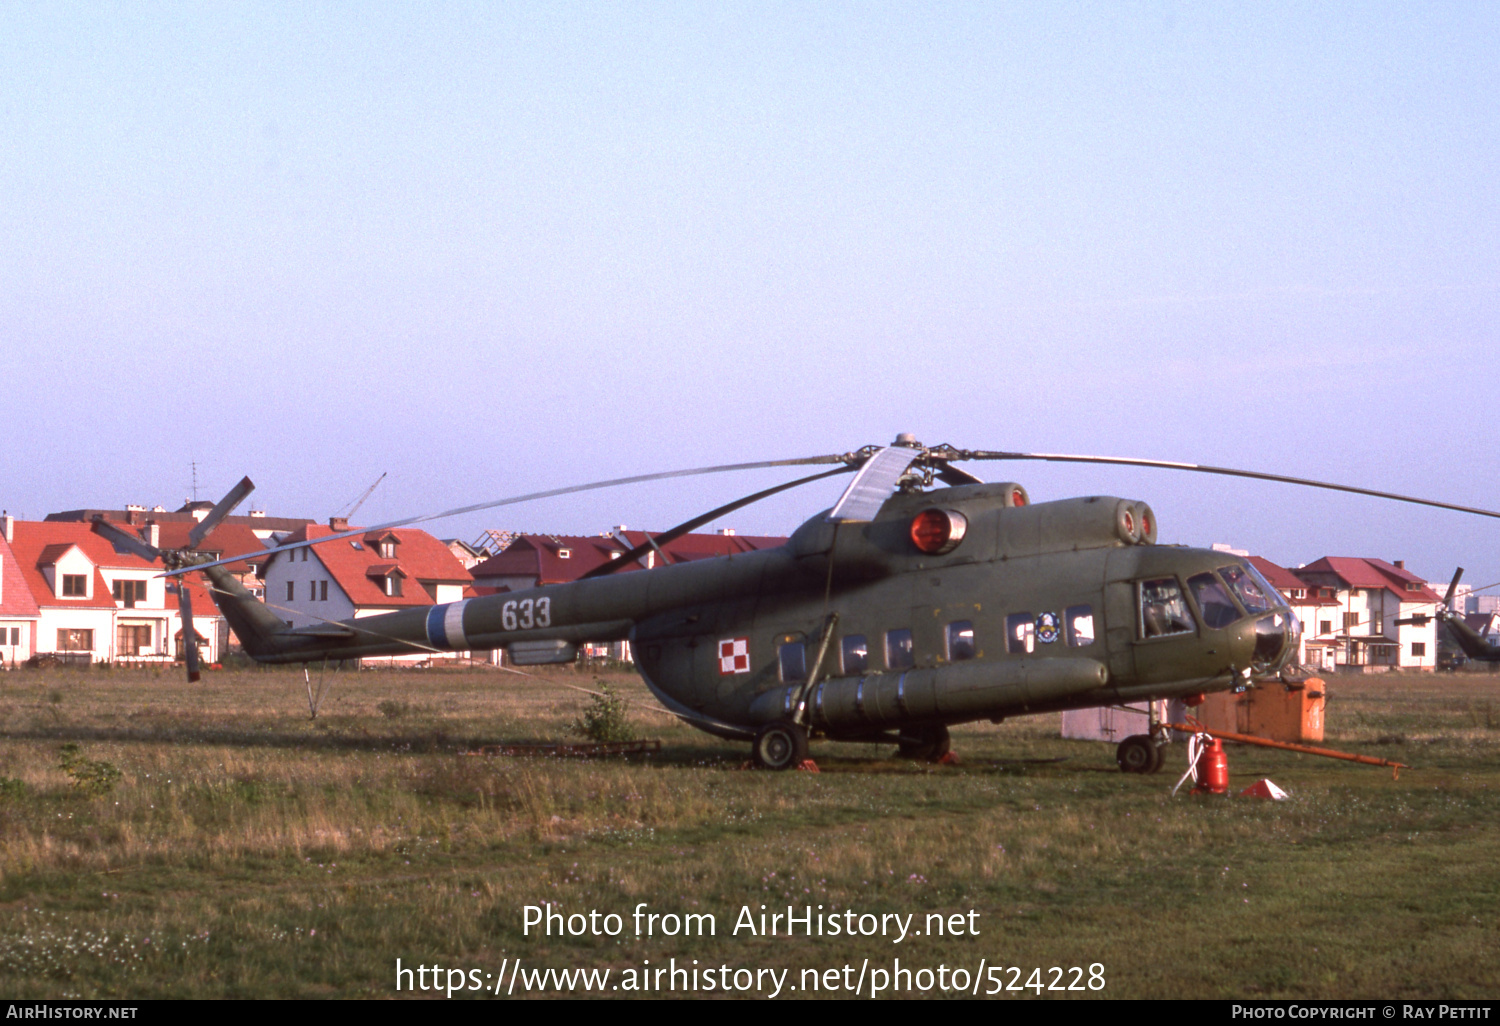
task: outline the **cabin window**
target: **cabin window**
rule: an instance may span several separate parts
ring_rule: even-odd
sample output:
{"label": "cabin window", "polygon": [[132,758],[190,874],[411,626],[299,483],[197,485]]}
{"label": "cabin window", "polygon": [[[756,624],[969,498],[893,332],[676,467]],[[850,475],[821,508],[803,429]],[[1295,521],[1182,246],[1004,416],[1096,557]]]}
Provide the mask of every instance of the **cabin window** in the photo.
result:
{"label": "cabin window", "polygon": [[87,575],[63,575],[62,582],[63,587],[62,594],[66,597],[87,597]]}
{"label": "cabin window", "polygon": [[885,632],[885,651],[887,668],[891,670],[909,669],[915,665],[912,633],[910,629],[898,629]]}
{"label": "cabin window", "polygon": [[1035,649],[1035,618],[1030,611],[1008,615],[1006,622],[1007,651],[1014,654],[1031,654]]}
{"label": "cabin window", "polygon": [[868,655],[869,649],[865,635],[845,635],[841,641],[841,666],[843,675],[863,674],[867,672],[869,664]]}
{"label": "cabin window", "polygon": [[1066,608],[1064,622],[1067,644],[1071,647],[1083,647],[1093,644],[1095,637],[1095,629],[1091,606],[1086,604]]}
{"label": "cabin window", "polygon": [[1140,601],[1141,635],[1144,639],[1177,635],[1194,632],[1195,625],[1179,586],[1175,578],[1166,578],[1140,582]]}
{"label": "cabin window", "polygon": [[972,659],[976,654],[974,630],[971,621],[955,621],[946,626],[947,659],[951,662]]}
{"label": "cabin window", "polygon": [[1212,629],[1219,629],[1227,626],[1239,618],[1240,614],[1234,605],[1224,584],[1213,573],[1202,573],[1189,578],[1188,584],[1206,626]]}
{"label": "cabin window", "polygon": [[57,647],[59,651],[91,651],[93,647],[93,629],[81,629],[59,628],[57,639]]}
{"label": "cabin window", "polygon": [[805,644],[801,642],[790,642],[779,646],[779,660],[781,680],[785,682],[802,682],[807,679],[806,652]]}

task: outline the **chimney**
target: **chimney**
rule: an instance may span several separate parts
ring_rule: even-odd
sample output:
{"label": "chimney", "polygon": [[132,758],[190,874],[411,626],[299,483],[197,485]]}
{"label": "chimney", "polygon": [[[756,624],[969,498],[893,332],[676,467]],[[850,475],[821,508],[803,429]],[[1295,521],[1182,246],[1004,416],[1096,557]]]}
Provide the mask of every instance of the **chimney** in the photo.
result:
{"label": "chimney", "polygon": [[160,548],[160,529],[158,523],[154,520],[147,521],[147,534],[146,539],[149,545],[155,548]]}
{"label": "chimney", "polygon": [[1404,560],[1395,560],[1393,564],[1397,570],[1405,570]]}
{"label": "chimney", "polygon": [[6,542],[11,544],[14,540],[14,525],[15,519],[5,511],[0,517],[0,530],[3,530],[3,535]]}
{"label": "chimney", "polygon": [[328,525],[333,531],[340,532],[345,531],[349,529],[349,523],[347,517],[331,516],[328,521]]}

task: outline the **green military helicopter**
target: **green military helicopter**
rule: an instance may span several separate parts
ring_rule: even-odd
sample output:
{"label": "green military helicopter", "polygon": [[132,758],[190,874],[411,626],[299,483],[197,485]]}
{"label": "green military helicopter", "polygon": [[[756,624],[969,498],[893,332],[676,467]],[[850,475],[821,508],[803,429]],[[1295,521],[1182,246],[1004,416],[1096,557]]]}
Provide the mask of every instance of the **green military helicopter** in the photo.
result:
{"label": "green military helicopter", "polygon": [[[832,455],[652,474],[505,499],[263,550],[255,557],[526,500],[624,484],[741,469],[828,464],[829,469],[744,497],[649,540],[657,546],[771,494],[839,473],[855,473],[837,504],[800,526],[781,548],[663,566],[646,573],[616,573],[647,553],[644,545],[574,582],[293,629],[245,589],[223,566],[247,554],[209,562],[190,550],[172,554],[175,575],[201,569],[211,579],[221,610],[249,655],[263,663],[302,663],[414,652],[505,648],[518,666],[571,662],[582,643],[630,640],[638,670],[666,710],[719,737],[751,742],[756,763],[770,769],[792,769],[807,759],[809,739],[893,743],[908,757],[939,758],[948,752],[950,725],[1042,712],[1196,696],[1277,679],[1297,649],[1301,626],[1278,592],[1247,561],[1216,551],[1157,544],[1156,515],[1145,502],[1099,495],[1032,504],[1020,483],[984,483],[955,463],[1035,460],[1164,468],[1306,485],[1498,517],[1497,512],[1285,476],[1155,460],[927,447],[904,434],[891,445]],[[1154,723],[1151,734],[1126,738],[1116,754],[1123,770],[1146,773],[1160,768],[1166,732]]]}

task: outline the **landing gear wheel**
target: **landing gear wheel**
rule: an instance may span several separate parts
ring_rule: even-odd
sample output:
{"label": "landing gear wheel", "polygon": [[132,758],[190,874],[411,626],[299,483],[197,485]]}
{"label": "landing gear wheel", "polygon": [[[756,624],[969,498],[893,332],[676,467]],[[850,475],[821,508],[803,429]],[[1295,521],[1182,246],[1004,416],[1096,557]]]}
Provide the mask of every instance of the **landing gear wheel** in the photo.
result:
{"label": "landing gear wheel", "polygon": [[951,739],[946,725],[939,724],[906,729],[900,733],[899,751],[900,757],[918,760],[939,761],[951,751]]}
{"label": "landing gear wheel", "polygon": [[1153,756],[1151,767],[1145,772],[1152,774],[1159,772],[1163,767],[1165,762],[1166,752],[1165,746],[1156,744],[1154,742],[1150,745]]}
{"label": "landing gear wheel", "polygon": [[804,728],[790,721],[779,721],[761,728],[754,740],[753,753],[756,763],[763,768],[774,770],[788,770],[800,765],[808,758],[808,737]]}
{"label": "landing gear wheel", "polygon": [[1123,772],[1141,774],[1154,772],[1160,768],[1162,756],[1148,735],[1131,735],[1117,746],[1116,761]]}

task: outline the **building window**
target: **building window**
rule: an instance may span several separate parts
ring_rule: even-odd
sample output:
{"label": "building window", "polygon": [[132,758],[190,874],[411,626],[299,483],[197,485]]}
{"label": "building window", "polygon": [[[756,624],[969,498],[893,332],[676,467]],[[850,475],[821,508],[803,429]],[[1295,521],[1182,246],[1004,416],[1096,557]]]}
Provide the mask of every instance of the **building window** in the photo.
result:
{"label": "building window", "polygon": [[781,679],[785,682],[801,682],[807,680],[806,655],[804,642],[791,642],[779,646],[779,662]]}
{"label": "building window", "polygon": [[381,541],[379,544],[379,554],[381,558],[395,558],[396,543],[393,541]]}
{"label": "building window", "polygon": [[122,656],[135,656],[152,654],[152,627],[148,624],[129,625],[123,623],[117,627],[117,651]]}
{"label": "building window", "polygon": [[10,646],[19,646],[21,642],[20,639],[20,628],[16,627],[10,628]]}
{"label": "building window", "polygon": [[295,586],[295,582],[288,581],[286,585],[287,594],[286,595],[286,601],[290,602],[294,600]]}
{"label": "building window", "polygon": [[93,651],[93,629],[80,629],[58,628],[57,647],[59,651]]}
{"label": "building window", "polygon": [[1091,605],[1080,605],[1066,608],[1064,622],[1067,644],[1071,647],[1085,647],[1094,643],[1096,637]]}
{"label": "building window", "polygon": [[976,651],[974,631],[972,621],[956,621],[947,625],[946,632],[947,657],[950,663],[975,658]]}
{"label": "building window", "polygon": [[1413,658],[1425,658],[1425,643],[1412,643],[1412,654]]}
{"label": "building window", "polygon": [[67,597],[87,597],[87,576],[66,574],[62,579],[62,596]]}
{"label": "building window", "polygon": [[1346,612],[1342,614],[1342,626],[1346,630],[1359,626],[1360,620],[1359,614],[1351,612]]}
{"label": "building window", "polygon": [[320,601],[327,601],[328,597],[328,581],[326,580],[319,581]]}
{"label": "building window", "polygon": [[146,581],[116,580],[113,585],[113,598],[127,608],[133,608],[139,603],[144,603],[146,599]]}
{"label": "building window", "polygon": [[841,645],[841,662],[843,675],[864,674],[868,669],[868,645],[865,635],[847,635],[842,638]]}
{"label": "building window", "polygon": [[399,576],[395,574],[391,574],[384,578],[384,591],[385,595],[393,597],[398,597],[402,596],[401,580]]}
{"label": "building window", "polygon": [[1332,633],[1332,621],[1326,620],[1321,620],[1319,623],[1319,635],[1328,635]]}
{"label": "building window", "polygon": [[912,633],[910,629],[899,629],[885,632],[885,651],[887,668],[891,670],[909,669],[914,666],[914,654]]}

